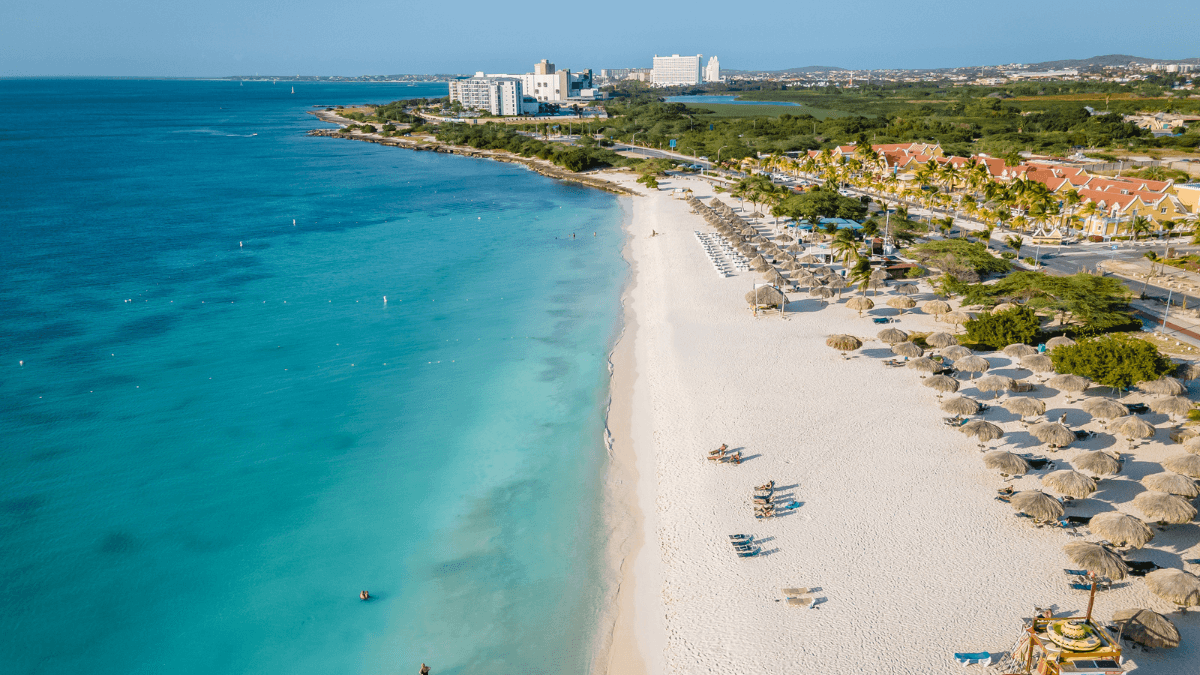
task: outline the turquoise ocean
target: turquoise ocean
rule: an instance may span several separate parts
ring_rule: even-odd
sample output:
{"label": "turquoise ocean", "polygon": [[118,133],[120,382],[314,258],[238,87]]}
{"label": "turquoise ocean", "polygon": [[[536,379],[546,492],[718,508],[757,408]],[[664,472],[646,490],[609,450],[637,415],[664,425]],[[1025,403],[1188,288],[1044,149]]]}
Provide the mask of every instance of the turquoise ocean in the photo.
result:
{"label": "turquoise ocean", "polygon": [[423,661],[436,673],[581,673],[587,671],[605,595],[601,512],[608,354],[619,328],[620,292],[629,271],[622,257],[622,204],[612,195],[545,179],[518,166],[304,135],[324,125],[306,112],[316,106],[445,95],[446,85],[106,80],[3,80],[0,94],[11,114],[0,135],[0,672],[15,675],[415,673]]}

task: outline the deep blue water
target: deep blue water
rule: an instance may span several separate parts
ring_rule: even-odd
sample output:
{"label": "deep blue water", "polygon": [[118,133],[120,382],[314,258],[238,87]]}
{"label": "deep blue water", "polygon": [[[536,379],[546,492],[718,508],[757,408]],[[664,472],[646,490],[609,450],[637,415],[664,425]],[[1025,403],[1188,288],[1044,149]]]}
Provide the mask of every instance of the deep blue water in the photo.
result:
{"label": "deep blue water", "polygon": [[612,195],[551,181],[511,165],[304,135],[322,124],[305,113],[311,106],[445,95],[445,85],[294,84],[183,81],[0,80],[0,99],[17,114],[0,131],[0,586],[0,671],[6,674],[253,673],[321,674],[414,672],[422,661],[439,673],[571,673],[586,670],[602,595],[599,508],[606,367],[626,268],[621,256],[620,205]]}
{"label": "deep blue water", "polygon": [[704,103],[717,104],[756,105],[783,106],[801,106],[801,104],[793,102],[771,101],[743,100],[734,95],[685,95],[667,97],[665,101],[674,102],[700,104]]}

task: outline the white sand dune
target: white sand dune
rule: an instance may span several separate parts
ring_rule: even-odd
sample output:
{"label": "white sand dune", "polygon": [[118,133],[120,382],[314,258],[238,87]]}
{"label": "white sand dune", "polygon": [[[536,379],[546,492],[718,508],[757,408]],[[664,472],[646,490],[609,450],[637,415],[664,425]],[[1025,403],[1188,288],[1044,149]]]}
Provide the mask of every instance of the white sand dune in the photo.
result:
{"label": "white sand dune", "polygon": [[[1069,589],[1062,568],[1071,566],[1060,548],[1072,538],[1059,529],[1035,529],[994,496],[1003,482],[984,468],[975,442],[943,424],[935,392],[920,385],[920,373],[879,363],[888,347],[873,338],[880,328],[846,307],[794,294],[786,315],[752,316],[742,297],[761,276],[747,271],[726,279],[717,276],[692,232],[712,232],[685,203],[660,192],[632,200],[629,252],[637,274],[627,310],[636,325],[629,371],[614,381],[614,410],[631,410],[629,422],[616,421],[618,447],[626,428],[638,470],[645,539],[627,569],[623,598],[608,672],[625,674],[644,668],[651,673],[940,673],[959,669],[950,656],[957,651],[1007,651],[1019,637],[1022,620],[1038,606],[1082,614],[1088,594]],[[1185,643],[1180,650],[1128,655],[1150,672],[1182,672],[1200,644],[1200,621],[1189,615],[1177,621]],[[1097,597],[1096,615],[1105,620],[1122,607],[1150,607],[1164,613],[1173,609],[1135,580]],[[781,486],[776,495],[803,503],[788,515],[761,522],[752,518],[751,487],[770,480]],[[1179,557],[1200,557],[1200,529],[1194,523],[1159,535],[1162,562],[1179,568]],[[862,351],[846,361],[823,343],[831,333],[851,333],[868,340]],[[759,558],[737,559],[726,540],[730,533],[751,533],[764,544]],[[988,415],[1010,434],[995,445],[1031,443],[1014,417],[1001,409]],[[780,587],[818,587],[816,609],[787,606]],[[704,454],[722,443],[741,449],[747,460],[739,467],[705,461]],[[893,325],[905,330],[946,329],[917,312]],[[701,199],[714,195],[703,180],[674,180],[664,186],[690,186]],[[1089,514],[1112,506],[1088,499],[1074,513]],[[1149,461],[1179,452],[1176,446],[1145,450]],[[895,315],[879,298],[874,315]],[[1035,485],[1034,475],[1017,483]],[[1060,395],[1049,406],[1063,407]]]}

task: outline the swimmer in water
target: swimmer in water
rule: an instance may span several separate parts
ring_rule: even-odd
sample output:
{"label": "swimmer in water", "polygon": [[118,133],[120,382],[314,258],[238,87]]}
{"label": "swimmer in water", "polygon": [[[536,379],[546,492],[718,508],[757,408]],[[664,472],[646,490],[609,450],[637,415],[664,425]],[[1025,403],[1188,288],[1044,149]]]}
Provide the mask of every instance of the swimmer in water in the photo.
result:
{"label": "swimmer in water", "polygon": [[360,599],[364,601],[370,600],[371,598],[368,592],[369,591],[364,590],[360,592]]}

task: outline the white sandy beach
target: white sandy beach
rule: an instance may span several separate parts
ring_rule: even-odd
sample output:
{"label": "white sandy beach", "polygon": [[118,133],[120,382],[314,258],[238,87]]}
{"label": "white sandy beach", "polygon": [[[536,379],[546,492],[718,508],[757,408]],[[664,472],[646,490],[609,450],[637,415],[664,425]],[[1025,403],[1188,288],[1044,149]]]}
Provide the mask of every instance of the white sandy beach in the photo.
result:
{"label": "white sandy beach", "polygon": [[[1062,545],[1074,539],[1061,529],[1036,529],[994,497],[1004,481],[984,467],[975,441],[944,425],[935,392],[920,385],[919,372],[880,365],[889,350],[873,337],[882,328],[843,306],[792,294],[787,314],[753,317],[743,298],[761,275],[745,271],[724,279],[715,272],[692,232],[712,232],[687,204],[664,191],[633,199],[628,251],[636,275],[627,300],[627,329],[614,357],[612,428],[615,469],[635,497],[641,531],[622,536],[623,574],[608,673],[940,673],[960,670],[951,653],[962,651],[1005,652],[1013,647],[1035,606],[1083,614],[1088,594],[1068,589]],[[1200,640],[1200,615],[1181,615],[1151,593],[1139,577],[1097,596],[1095,615],[1106,621],[1116,609],[1145,606],[1170,615],[1184,636],[1181,649],[1126,654],[1147,672],[1183,672],[1193,667]],[[1142,446],[1119,478],[1103,481],[1095,499],[1083,500],[1067,514],[1089,515],[1129,500],[1142,488],[1133,480],[1162,469],[1151,463],[1181,452],[1160,429],[1157,442]],[[1195,523],[1171,528],[1133,558],[1188,569],[1179,559],[1200,557],[1200,528]],[[781,502],[792,496],[803,506],[773,520],[754,520],[750,503],[751,487],[774,479]],[[1002,425],[1007,436],[991,445],[1041,453],[1012,415],[995,406],[984,418]],[[750,533],[763,542],[764,556],[740,560],[727,544],[730,533]],[[816,587],[820,603],[814,610],[786,605],[780,587]],[[823,343],[832,333],[851,333],[867,341],[848,361]],[[704,454],[722,443],[741,450],[746,459],[739,467],[706,461]],[[892,325],[906,331],[947,329],[916,311]],[[672,179],[662,187],[690,187],[701,200],[715,196],[705,181]],[[1097,438],[1057,453],[1058,469],[1081,448],[1098,449],[1112,442]],[[1051,416],[1064,411],[1064,396],[1042,388]],[[1028,372],[1006,372],[1007,359],[989,356],[994,371],[1023,378]],[[1067,422],[1078,429],[1090,418],[1076,407]],[[628,175],[603,176],[645,193]],[[1015,481],[1018,489],[1037,486],[1033,475]],[[875,315],[895,315],[880,299]],[[978,395],[966,382],[959,393]],[[1164,428],[1165,416],[1147,418]]]}

